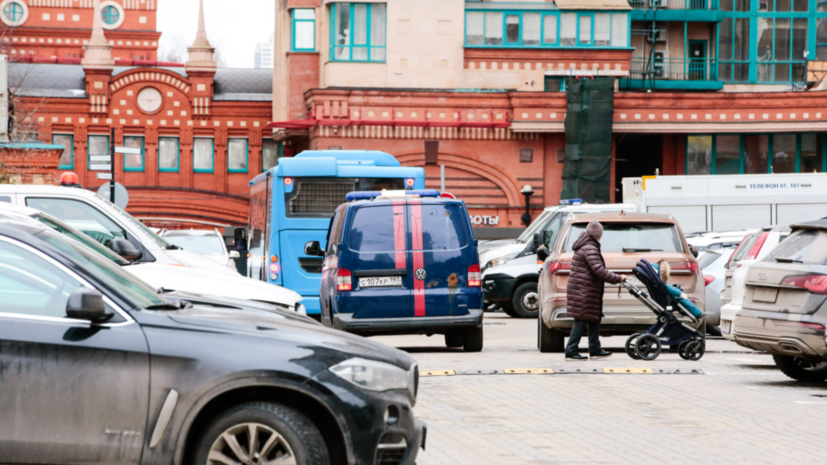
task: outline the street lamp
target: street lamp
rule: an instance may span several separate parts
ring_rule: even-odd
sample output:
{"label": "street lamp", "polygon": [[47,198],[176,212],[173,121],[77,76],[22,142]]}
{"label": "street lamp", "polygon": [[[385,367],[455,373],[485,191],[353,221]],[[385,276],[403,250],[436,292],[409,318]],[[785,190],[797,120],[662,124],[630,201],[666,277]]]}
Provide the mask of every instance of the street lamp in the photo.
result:
{"label": "street lamp", "polygon": [[529,185],[525,185],[521,190],[521,195],[522,193],[525,197],[526,212],[522,215],[521,220],[525,226],[529,226],[531,222],[531,216],[529,212],[529,204],[530,198],[533,194],[533,188]]}

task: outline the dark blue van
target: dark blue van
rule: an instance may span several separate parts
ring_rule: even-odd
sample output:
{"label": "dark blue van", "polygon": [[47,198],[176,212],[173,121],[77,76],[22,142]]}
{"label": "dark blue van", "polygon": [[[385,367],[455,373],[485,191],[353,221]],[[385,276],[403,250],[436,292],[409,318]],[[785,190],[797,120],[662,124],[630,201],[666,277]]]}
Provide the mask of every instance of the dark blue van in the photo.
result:
{"label": "dark blue van", "polygon": [[356,192],[347,195],[348,203],[339,206],[330,222],[326,250],[321,250],[318,242],[307,242],[305,253],[324,257],[323,273],[320,296],[321,300],[322,322],[327,326],[362,335],[444,334],[447,347],[463,347],[466,351],[479,352],[483,346],[483,301],[477,244],[464,202],[440,196],[439,191],[408,191]]}

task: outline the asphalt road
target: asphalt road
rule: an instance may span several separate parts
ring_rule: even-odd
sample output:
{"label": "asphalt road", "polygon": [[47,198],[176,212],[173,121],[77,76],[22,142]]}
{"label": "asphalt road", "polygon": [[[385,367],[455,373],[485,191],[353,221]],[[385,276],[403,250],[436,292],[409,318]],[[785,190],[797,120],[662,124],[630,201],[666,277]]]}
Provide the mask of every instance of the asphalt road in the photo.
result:
{"label": "asphalt road", "polygon": [[[683,361],[676,353],[665,352],[653,362],[631,360],[623,351],[624,337],[603,338],[604,347],[614,353],[609,359],[584,362],[565,362],[563,354],[541,354],[536,347],[536,320],[517,320],[500,313],[485,314],[485,347],[482,353],[466,353],[459,349],[446,349],[442,336],[406,336],[374,338],[384,343],[408,351],[418,359],[421,371],[455,371],[453,376],[428,376],[421,378],[416,414],[429,424],[427,450],[420,452],[418,465],[457,464],[487,465],[580,463],[725,464],[806,464],[827,463],[827,446],[823,437],[827,427],[827,383],[800,383],[790,380],[776,369],[769,355],[748,350],[723,339],[708,340],[706,355],[698,362]],[[523,371],[552,368],[556,374],[510,374],[506,370]],[[639,373],[625,374],[625,367],[633,371],[662,371],[673,374]],[[560,374],[560,370],[586,372],[590,374]],[[479,370],[498,374],[462,375]],[[585,337],[580,348],[587,353]]]}

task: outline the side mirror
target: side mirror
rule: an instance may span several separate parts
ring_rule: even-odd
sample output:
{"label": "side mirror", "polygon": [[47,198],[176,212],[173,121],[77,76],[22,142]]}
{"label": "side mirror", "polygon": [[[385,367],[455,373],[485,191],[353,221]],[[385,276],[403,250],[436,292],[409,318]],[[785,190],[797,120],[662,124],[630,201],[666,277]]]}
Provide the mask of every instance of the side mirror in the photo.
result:
{"label": "side mirror", "polygon": [[305,254],[309,256],[321,256],[322,253],[319,241],[311,241],[306,243],[304,250]]}
{"label": "side mirror", "polygon": [[689,245],[689,248],[692,255],[696,258],[699,256],[699,252],[698,251],[693,245]]}
{"label": "side mirror", "polygon": [[537,251],[537,256],[539,261],[544,261],[549,257],[550,253],[550,252],[547,247],[546,248],[543,244]]}
{"label": "side mirror", "polygon": [[534,234],[533,239],[534,250],[539,252],[540,247],[544,246],[544,236],[542,232],[537,232],[539,233]]}
{"label": "side mirror", "polygon": [[111,250],[125,259],[131,261],[142,259],[143,254],[133,245],[128,240],[120,238],[114,238],[111,242],[110,246]]}
{"label": "side mirror", "polygon": [[229,252],[229,257],[232,259],[236,259],[240,258],[240,255],[238,251],[234,250],[233,250]]}
{"label": "side mirror", "polygon": [[66,305],[66,313],[67,317],[75,319],[86,320],[94,322],[102,322],[107,320],[113,316],[112,312],[106,309],[102,295],[98,290],[83,287],[79,287],[70,295]]}

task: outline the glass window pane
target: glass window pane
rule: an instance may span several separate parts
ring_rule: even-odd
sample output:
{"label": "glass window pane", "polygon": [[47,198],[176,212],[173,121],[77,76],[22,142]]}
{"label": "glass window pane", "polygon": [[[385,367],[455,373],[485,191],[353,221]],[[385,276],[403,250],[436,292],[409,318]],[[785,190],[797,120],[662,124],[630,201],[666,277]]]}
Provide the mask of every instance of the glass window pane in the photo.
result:
{"label": "glass window pane", "polygon": [[775,71],[774,82],[790,82],[790,64],[786,63],[782,64],[775,64]]}
{"label": "glass window pane", "polygon": [[809,1],[807,0],[794,0],[794,5],[793,10],[797,12],[806,12],[808,11]]}
{"label": "glass window pane", "polygon": [[774,5],[774,0],[759,0],[758,10],[761,12],[772,11]]}
{"label": "glass window pane", "polygon": [[687,137],[687,149],[686,153],[687,159],[687,175],[706,175],[711,174],[712,144],[712,135],[696,135]]}
{"label": "glass window pane", "polygon": [[733,65],[733,81],[738,82],[747,82],[749,79],[749,63],[739,63]]}
{"label": "glass window pane", "polygon": [[124,147],[140,149],[142,153],[138,154],[124,154],[124,169],[143,170],[143,155],[144,141],[143,137],[128,136],[123,138]]}
{"label": "glass window pane", "polygon": [[776,0],[776,10],[774,11],[781,12],[787,12],[791,11],[791,5],[792,1],[790,0]]}
{"label": "glass window pane", "polygon": [[749,18],[735,18],[734,39],[734,59],[740,61],[749,61],[750,29],[750,22]]}
{"label": "glass window pane", "polygon": [[178,138],[164,137],[159,139],[159,168],[165,170],[178,170],[179,164],[179,149]]}
{"label": "glass window pane", "polygon": [[384,61],[386,56],[385,53],[386,49],[383,47],[378,47],[376,48],[371,48],[370,51],[370,61]]}
{"label": "glass window pane", "polygon": [[592,44],[592,20],[591,16],[584,15],[580,17],[580,21],[579,42],[582,45]]}
{"label": "glass window pane", "polygon": [[773,173],[795,173],[796,138],[795,134],[775,134],[773,137],[773,146],[772,169]]}
{"label": "glass window pane", "polygon": [[64,167],[73,168],[73,135],[52,135],[52,144],[64,146],[64,149],[60,156],[59,165],[62,169]]}
{"label": "glass window pane", "polygon": [[89,135],[87,143],[87,151],[89,155],[109,155],[109,136],[93,135]]}
{"label": "glass window pane", "polygon": [[523,13],[523,45],[532,46],[540,45],[541,14],[537,13]]}
{"label": "glass window pane", "polygon": [[362,253],[379,253],[388,252],[393,253],[395,245],[394,233],[395,229],[394,213],[392,206],[380,206],[378,207],[363,207],[358,209],[353,216],[347,243],[350,250]]}
{"label": "glass window pane", "polygon": [[597,46],[610,46],[611,30],[611,15],[607,13],[599,13],[594,15],[594,44]]}
{"label": "glass window pane", "polygon": [[315,9],[295,9],[294,12],[294,19],[315,20]]}
{"label": "glass window pane", "polygon": [[544,18],[544,24],[543,39],[544,43],[549,44],[557,44],[557,27],[558,17],[555,15],[546,15]]}
{"label": "glass window pane", "polygon": [[466,44],[471,45],[483,45],[484,27],[484,12],[468,12],[466,15]]}
{"label": "glass window pane", "polygon": [[386,46],[386,4],[382,3],[375,3],[371,5],[371,37],[370,46]]}
{"label": "glass window pane", "polygon": [[718,67],[718,79],[724,82],[728,82],[732,81],[732,65],[728,63],[720,63]]}
{"label": "glass window pane", "polygon": [[720,0],[720,7],[722,11],[733,11],[734,7],[734,0]]}
{"label": "glass window pane", "polygon": [[307,21],[297,21],[295,25],[295,39],[294,48],[302,50],[311,50],[315,49],[315,26],[313,22]]}
{"label": "glass window pane", "polygon": [[278,157],[279,155],[278,144],[274,141],[270,139],[265,139],[262,143],[262,171],[268,170],[278,164]]}
{"label": "glass window pane", "polygon": [[353,40],[353,45],[367,45],[367,4],[354,4],[353,31],[354,31]]}
{"label": "glass window pane", "polygon": [[213,140],[205,138],[195,138],[193,146],[193,169],[200,171],[213,171]]}
{"label": "glass window pane", "polygon": [[611,45],[614,47],[628,47],[628,14],[613,13],[612,16]]}
{"label": "glass window pane", "polygon": [[485,45],[502,45],[503,41],[503,17],[502,13],[490,12],[485,13]]}
{"label": "glass window pane", "polygon": [[759,82],[771,82],[773,78],[773,65],[771,64],[759,63],[757,66],[757,78]]}
{"label": "glass window pane", "polygon": [[773,57],[772,49],[773,41],[773,18],[758,18],[757,25],[758,43],[757,47],[758,61],[772,61]]}
{"label": "glass window pane", "polygon": [[744,138],[744,149],[745,153],[744,166],[744,174],[764,174],[768,173],[768,141],[769,137],[766,135],[746,135]]}
{"label": "glass window pane", "polygon": [[719,27],[719,51],[720,59],[725,61],[732,60],[733,21],[731,18],[724,18]]}
{"label": "glass window pane", "polygon": [[818,152],[817,149],[816,134],[802,134],[801,137],[800,162],[800,172],[805,173],[813,173],[819,171],[821,168],[821,157],[817,156]]}
{"label": "glass window pane", "polygon": [[352,60],[360,61],[364,61],[368,59],[368,47],[355,47],[354,45],[352,52]]}
{"label": "glass window pane", "polygon": [[777,18],[775,24],[775,59],[778,61],[786,61],[790,59],[790,37],[791,33],[790,28],[791,27],[790,18]]}
{"label": "glass window pane", "polygon": [[808,33],[808,18],[795,18],[793,21],[793,30],[792,57],[792,61],[803,61],[806,48]]}
{"label": "glass window pane", "polygon": [[740,174],[740,135],[718,135],[716,138],[716,148],[715,152],[716,160],[716,174]]}
{"label": "glass window pane", "polygon": [[[336,30],[335,45],[349,45],[351,37],[350,24],[350,3],[335,3],[336,22],[335,29]],[[338,50],[341,52],[342,49]]]}
{"label": "glass window pane", "polygon": [[566,46],[576,46],[577,20],[577,15],[574,13],[564,13],[561,15],[560,38],[561,45]]}
{"label": "glass window pane", "polygon": [[817,11],[817,12],[821,13],[822,12],[827,12],[827,2],[826,2],[823,0],[818,0]]}
{"label": "glass window pane", "polygon": [[513,44],[519,43],[520,33],[520,24],[519,15],[506,15],[506,42]]}
{"label": "glass window pane", "polygon": [[247,171],[247,166],[248,155],[247,150],[247,139],[230,139],[228,142],[228,168],[232,171]]}

